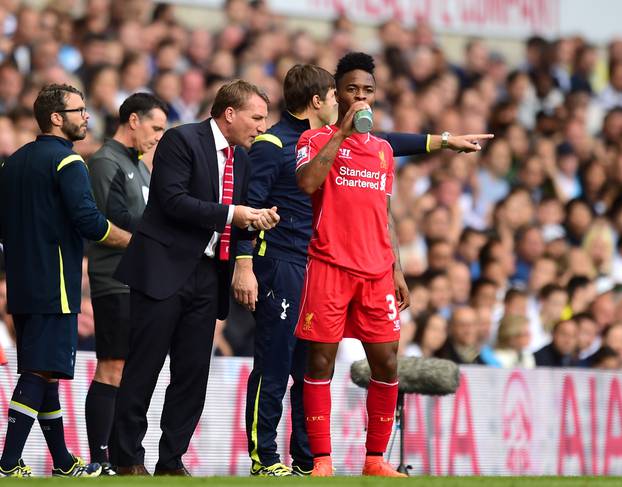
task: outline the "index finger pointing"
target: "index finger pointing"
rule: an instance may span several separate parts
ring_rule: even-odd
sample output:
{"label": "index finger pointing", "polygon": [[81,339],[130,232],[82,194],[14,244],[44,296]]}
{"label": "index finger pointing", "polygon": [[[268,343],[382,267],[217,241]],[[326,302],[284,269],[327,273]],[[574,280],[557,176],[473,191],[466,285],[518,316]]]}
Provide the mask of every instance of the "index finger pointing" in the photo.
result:
{"label": "index finger pointing", "polygon": [[495,137],[495,136],[496,135],[488,133],[490,134],[472,134],[466,135],[463,137],[470,139],[491,139]]}

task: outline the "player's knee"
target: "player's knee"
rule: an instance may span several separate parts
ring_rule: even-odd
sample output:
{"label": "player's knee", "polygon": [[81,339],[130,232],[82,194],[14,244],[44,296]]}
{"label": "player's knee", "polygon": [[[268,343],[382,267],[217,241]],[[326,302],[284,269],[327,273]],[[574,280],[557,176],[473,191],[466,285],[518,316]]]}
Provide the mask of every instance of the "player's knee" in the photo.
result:
{"label": "player's knee", "polygon": [[395,354],[387,354],[382,360],[370,365],[372,376],[376,380],[386,382],[390,382],[394,380],[397,376],[397,358]]}
{"label": "player's knee", "polygon": [[311,378],[318,379],[328,379],[331,377],[334,364],[333,363],[331,357],[325,354],[318,353],[314,353],[309,356],[307,373]]}

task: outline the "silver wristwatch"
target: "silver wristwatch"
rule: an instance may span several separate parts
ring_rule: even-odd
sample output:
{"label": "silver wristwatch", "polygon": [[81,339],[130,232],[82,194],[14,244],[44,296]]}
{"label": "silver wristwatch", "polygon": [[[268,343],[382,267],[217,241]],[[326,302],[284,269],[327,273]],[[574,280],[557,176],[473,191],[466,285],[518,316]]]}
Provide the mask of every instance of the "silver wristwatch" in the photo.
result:
{"label": "silver wristwatch", "polygon": [[441,135],[441,149],[445,149],[448,148],[448,140],[451,134],[447,131],[443,131]]}

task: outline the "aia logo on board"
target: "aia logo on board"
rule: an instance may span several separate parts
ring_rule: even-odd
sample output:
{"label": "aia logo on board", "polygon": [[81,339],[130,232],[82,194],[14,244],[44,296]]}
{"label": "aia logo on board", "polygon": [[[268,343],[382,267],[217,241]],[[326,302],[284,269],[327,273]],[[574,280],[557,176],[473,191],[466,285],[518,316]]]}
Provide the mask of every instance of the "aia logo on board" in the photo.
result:
{"label": "aia logo on board", "polygon": [[519,475],[530,473],[532,468],[530,453],[532,449],[533,431],[533,415],[531,395],[527,382],[520,371],[514,371],[508,378],[503,396],[502,413],[502,437],[505,445],[506,455],[506,468],[509,473]]}

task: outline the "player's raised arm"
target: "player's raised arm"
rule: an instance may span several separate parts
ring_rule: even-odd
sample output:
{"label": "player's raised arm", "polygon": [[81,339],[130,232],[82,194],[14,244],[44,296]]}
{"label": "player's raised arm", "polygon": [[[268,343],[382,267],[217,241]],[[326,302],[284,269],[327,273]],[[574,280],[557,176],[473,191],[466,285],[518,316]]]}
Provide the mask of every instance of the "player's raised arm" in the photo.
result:
{"label": "player's raised arm", "polygon": [[[313,157],[309,153],[309,149],[299,144],[298,148],[299,160],[297,164],[296,175],[298,186],[305,193],[309,195],[313,193],[321,186],[328,174],[341,144],[347,137],[353,133],[353,117],[356,112],[363,109],[369,109],[369,105],[365,102],[360,101],[353,103],[341,122],[339,129],[333,135],[327,144]],[[306,157],[311,159],[308,162],[303,159]]]}

